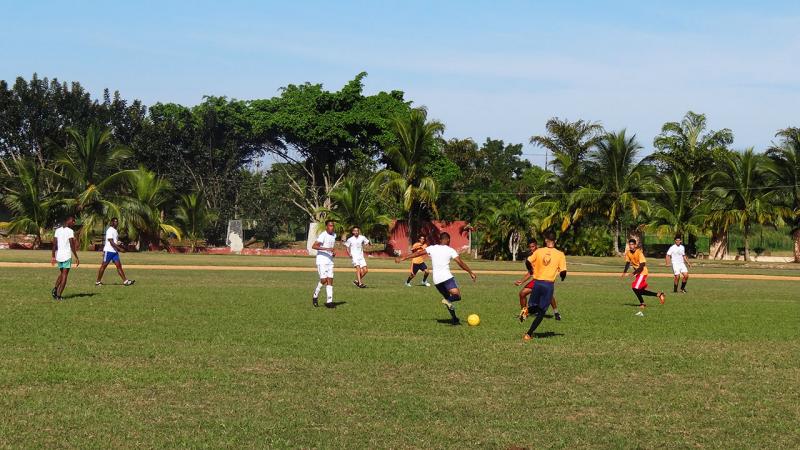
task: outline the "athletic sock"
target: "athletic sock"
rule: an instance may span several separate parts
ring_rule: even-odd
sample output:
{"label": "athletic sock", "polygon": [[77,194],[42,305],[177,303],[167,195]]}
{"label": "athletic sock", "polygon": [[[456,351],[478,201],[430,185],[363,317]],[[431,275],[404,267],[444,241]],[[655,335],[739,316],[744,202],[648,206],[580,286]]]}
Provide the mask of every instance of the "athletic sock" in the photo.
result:
{"label": "athletic sock", "polygon": [[676,281],[674,284],[674,288],[673,292],[677,292],[678,288],[678,284]]}
{"label": "athletic sock", "polygon": [[314,291],[314,293],[313,297],[316,298],[318,297],[321,289],[323,285],[322,285],[319,281]]}
{"label": "athletic sock", "polygon": [[641,294],[645,296],[657,296],[658,294],[654,292],[647,290],[640,290]]}
{"label": "athletic sock", "polygon": [[686,281],[682,281],[681,286],[682,291],[684,288],[685,290],[686,285],[688,281],[689,280],[684,280]]}
{"label": "athletic sock", "polygon": [[406,284],[409,284],[411,281],[413,277],[411,276],[410,275],[407,279]]}
{"label": "athletic sock", "polygon": [[329,303],[333,302],[333,286],[327,284],[326,289],[327,298],[326,302]]}
{"label": "athletic sock", "polygon": [[635,294],[640,303],[640,304],[644,304],[644,300],[642,296],[641,291],[636,289],[632,289]]}
{"label": "athletic sock", "polygon": [[529,329],[527,333],[528,335],[532,337],[534,332],[538,326],[539,326],[543,319],[545,314],[545,310],[543,310],[539,309],[536,314],[536,316]]}
{"label": "athletic sock", "polygon": [[558,314],[559,313],[557,308],[552,308],[552,310],[554,314]]}
{"label": "athletic sock", "polygon": [[426,272],[423,277],[423,283],[427,282],[428,276],[429,276]]}
{"label": "athletic sock", "polygon": [[448,308],[448,312],[449,312],[453,321],[457,321],[459,320],[457,316],[456,317],[455,307],[451,308]]}

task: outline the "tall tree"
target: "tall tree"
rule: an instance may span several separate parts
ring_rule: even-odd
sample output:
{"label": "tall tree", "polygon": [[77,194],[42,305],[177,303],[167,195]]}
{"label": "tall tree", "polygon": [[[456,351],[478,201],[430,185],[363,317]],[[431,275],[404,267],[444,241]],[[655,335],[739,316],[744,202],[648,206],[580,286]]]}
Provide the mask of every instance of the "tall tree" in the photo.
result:
{"label": "tall tree", "polygon": [[709,203],[698,189],[698,183],[693,175],[681,169],[677,169],[671,172],[665,173],[658,177],[654,184],[654,194],[650,201],[650,208],[647,215],[650,219],[645,228],[655,233],[659,236],[670,236],[681,235],[689,243],[689,237],[702,235],[705,230],[704,225],[708,216]]}
{"label": "tall tree", "polygon": [[779,131],[776,135],[780,140],[779,144],[774,145],[767,150],[767,155],[773,162],[777,178],[778,190],[784,205],[788,209],[790,222],[793,226],[791,231],[794,243],[794,263],[800,263],[800,127],[790,127]]}
{"label": "tall tree", "polygon": [[724,160],[729,146],[733,141],[733,134],[731,130],[726,128],[718,131],[707,130],[707,117],[703,114],[699,114],[689,111],[680,122],[668,122],[663,125],[661,133],[654,138],[654,145],[657,150],[650,158],[661,164],[664,172],[679,169],[690,174],[700,183],[704,183],[704,176],[712,173],[717,163]]}
{"label": "tall tree", "polygon": [[215,213],[208,209],[206,201],[202,192],[192,192],[190,193],[181,195],[175,211],[175,218],[178,225],[185,235],[191,242],[191,251],[193,254],[199,241],[203,239],[204,232],[215,219]]}
{"label": "tall tree", "polygon": [[432,151],[431,148],[437,144],[437,140],[444,130],[444,126],[441,122],[427,119],[427,110],[423,108],[417,108],[395,118],[393,131],[396,143],[386,149],[387,168],[376,174],[373,183],[385,192],[394,194],[403,206],[408,219],[409,237],[416,236],[420,217],[425,212],[437,214],[436,201],[439,195],[436,183],[432,177],[423,175],[424,168]]}
{"label": "tall tree", "polygon": [[168,238],[171,233],[180,238],[181,234],[179,228],[165,220],[165,214],[173,200],[174,190],[168,181],[158,177],[155,173],[141,167],[137,170],[132,172],[128,178],[128,193],[121,201],[122,224],[128,231],[128,235],[136,238],[138,250],[148,250],[151,244],[168,243]]}
{"label": "tall tree", "polygon": [[342,184],[332,192],[333,208],[326,212],[326,216],[336,221],[337,232],[344,235],[355,226],[359,227],[364,234],[374,237],[376,233],[384,233],[391,223],[391,217],[379,213],[376,204],[375,188],[369,183],[352,177],[344,180]]}
{"label": "tall tree", "polygon": [[2,227],[7,228],[10,233],[20,233],[33,234],[35,238],[33,244],[34,248],[39,248],[46,229],[52,225],[53,213],[56,200],[53,196],[46,193],[44,186],[45,173],[32,158],[14,159],[14,169],[12,181],[3,190],[2,201],[10,210],[13,218],[7,223],[0,223]]}
{"label": "tall tree", "polygon": [[565,119],[553,118],[546,123],[547,135],[531,136],[530,143],[542,147],[553,153],[552,168],[562,179],[562,184],[570,192],[584,185],[585,167],[584,163],[588,157],[590,152],[601,140],[603,136],[603,127],[599,123],[580,120],[573,122]]}

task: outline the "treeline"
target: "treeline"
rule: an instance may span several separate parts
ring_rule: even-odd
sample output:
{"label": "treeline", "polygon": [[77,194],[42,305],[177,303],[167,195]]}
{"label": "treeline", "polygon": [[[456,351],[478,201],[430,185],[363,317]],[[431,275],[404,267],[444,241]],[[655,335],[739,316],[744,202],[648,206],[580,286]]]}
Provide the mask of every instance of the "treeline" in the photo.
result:
{"label": "treeline", "polygon": [[523,241],[544,230],[554,230],[569,253],[600,255],[617,253],[626,237],[646,232],[664,236],[683,234],[689,243],[701,236],[710,237],[712,256],[723,256],[729,229],[742,230],[747,253],[753,226],[790,227],[795,244],[795,257],[800,262],[800,128],[788,127],[778,131],[770,149],[731,149],[732,130],[707,130],[705,116],[690,111],[681,121],[666,123],[653,143],[655,152],[643,159],[643,147],[634,134],[623,130],[606,130],[597,122],[550,119],[545,134],[530,139],[552,156],[546,169],[532,165],[523,157],[521,144],[508,144],[500,140],[443,139],[444,124],[428,118],[425,109],[413,107],[401,91],[363,95],[363,72],[335,93],[315,84],[288,85],[274,98],[246,101],[207,96],[197,107],[158,103],[149,107],[105,91],[102,101],[95,100],[77,83],[18,78],[12,86],[0,81],[0,183],[10,232],[44,236],[59,217],[72,213],[80,219],[82,242],[87,243],[111,216],[120,216],[126,237],[143,248],[180,239],[222,244],[228,219],[242,219],[252,241],[272,246],[304,233],[308,222],[334,217],[343,229],[357,224],[374,237],[384,236],[391,218],[406,218],[414,229],[426,219],[465,220],[475,227],[480,255],[490,258],[515,258]]}

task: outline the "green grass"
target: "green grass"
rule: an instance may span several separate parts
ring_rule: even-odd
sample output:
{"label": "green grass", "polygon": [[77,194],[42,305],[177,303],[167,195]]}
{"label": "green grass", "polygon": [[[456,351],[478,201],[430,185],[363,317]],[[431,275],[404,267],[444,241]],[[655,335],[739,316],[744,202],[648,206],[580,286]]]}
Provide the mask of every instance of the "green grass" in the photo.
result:
{"label": "green grass", "polygon": [[[583,447],[610,448],[797,448],[800,444],[800,302],[797,281],[691,280],[687,296],[669,296],[666,306],[652,305],[642,318],[633,316],[635,299],[626,282],[611,278],[572,277],[556,286],[564,321],[545,320],[539,331],[553,335],[523,344],[524,327],[514,320],[517,302],[513,276],[483,275],[474,285],[457,273],[465,297],[458,314],[480,313],[480,327],[453,327],[436,321],[448,317],[433,288],[404,288],[400,274],[370,274],[370,289],[359,290],[348,284],[351,277],[337,273],[336,298],[347,303],[332,311],[309,307],[314,273],[255,272],[129,271],[138,284],[130,288],[115,285],[93,288],[94,270],[74,269],[64,303],[53,303],[48,294],[56,269],[0,268],[0,447],[144,447],[436,448]],[[282,259],[125,254],[125,262],[216,264],[312,264],[309,258]],[[26,259],[35,252],[0,252],[0,260]],[[652,279],[653,287],[667,287],[669,280]],[[117,283],[112,272],[106,281]]]}

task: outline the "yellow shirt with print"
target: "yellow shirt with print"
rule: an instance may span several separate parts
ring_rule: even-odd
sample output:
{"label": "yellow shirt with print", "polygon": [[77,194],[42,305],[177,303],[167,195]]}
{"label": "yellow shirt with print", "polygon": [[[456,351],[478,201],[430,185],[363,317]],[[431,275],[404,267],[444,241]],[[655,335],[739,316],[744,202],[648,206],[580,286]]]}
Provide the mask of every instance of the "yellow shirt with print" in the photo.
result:
{"label": "yellow shirt with print", "polygon": [[567,270],[566,259],[564,253],[554,248],[545,248],[538,248],[529,258],[534,270],[534,279],[538,280],[554,282],[557,276],[563,271]]}
{"label": "yellow shirt with print", "polygon": [[[637,248],[632,254],[630,250],[626,250],[625,255],[625,260],[630,263],[634,270],[638,270],[639,266],[643,263],[646,263],[646,259],[641,249]],[[648,269],[646,264],[641,273],[643,275],[648,275]]]}
{"label": "yellow shirt with print", "polygon": [[[419,250],[427,248],[428,245],[417,242],[417,243],[413,244],[412,249],[412,253],[414,253],[418,251]],[[420,264],[424,262],[425,256],[419,256],[421,257],[416,257],[411,260],[412,264]]]}

